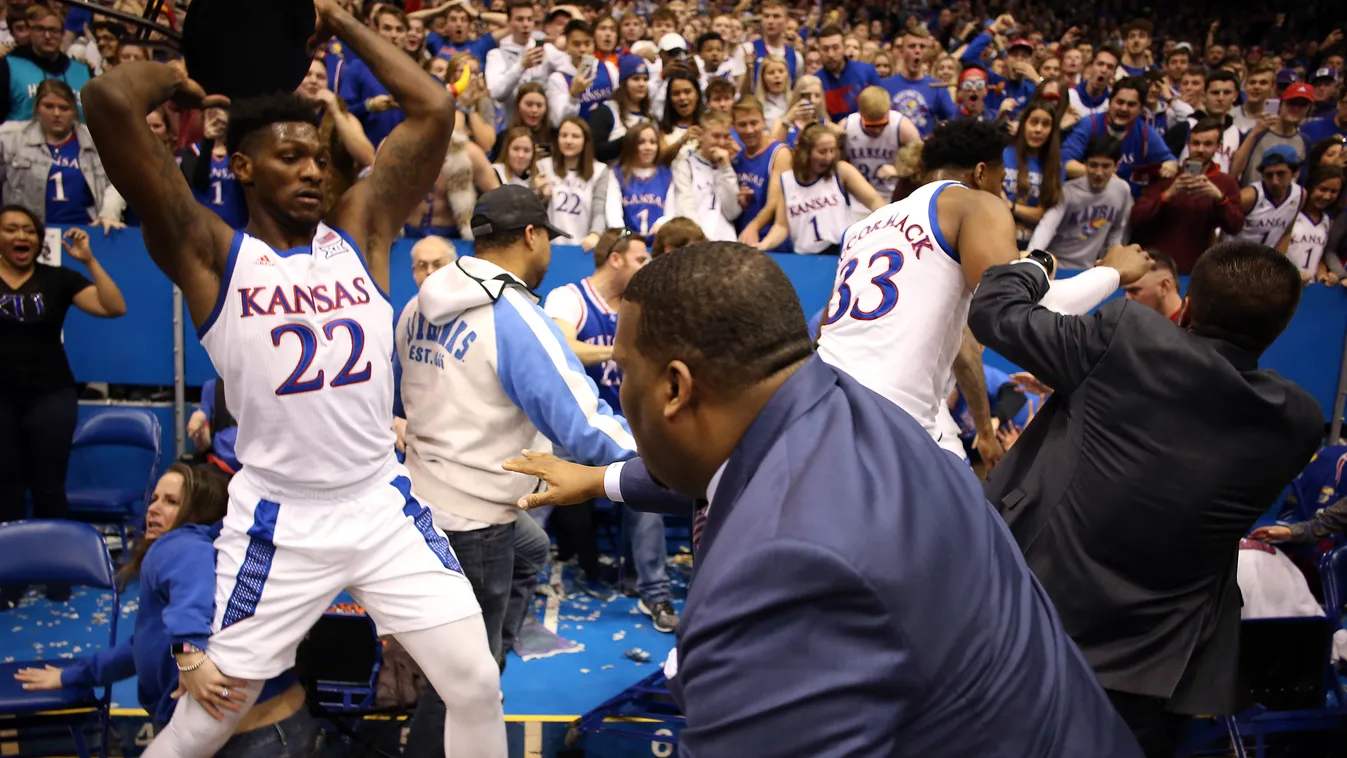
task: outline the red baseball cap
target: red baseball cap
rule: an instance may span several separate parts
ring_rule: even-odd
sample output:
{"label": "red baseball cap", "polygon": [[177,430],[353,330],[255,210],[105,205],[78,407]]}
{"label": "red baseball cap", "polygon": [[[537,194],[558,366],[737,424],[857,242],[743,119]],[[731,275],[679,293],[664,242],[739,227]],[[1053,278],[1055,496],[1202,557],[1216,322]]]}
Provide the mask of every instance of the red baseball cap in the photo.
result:
{"label": "red baseball cap", "polygon": [[1034,45],[1028,39],[1020,38],[1011,42],[1007,48],[1007,51],[1019,48],[1027,48],[1031,53],[1034,49]]}
{"label": "red baseball cap", "polygon": [[964,69],[960,74],[958,81],[960,83],[972,79],[976,79],[986,81],[987,77],[986,73],[980,68],[974,67],[970,67]]}
{"label": "red baseball cap", "polygon": [[1288,86],[1281,95],[1281,101],[1304,100],[1314,104],[1315,101],[1314,90],[1312,86],[1303,82],[1297,82]]}

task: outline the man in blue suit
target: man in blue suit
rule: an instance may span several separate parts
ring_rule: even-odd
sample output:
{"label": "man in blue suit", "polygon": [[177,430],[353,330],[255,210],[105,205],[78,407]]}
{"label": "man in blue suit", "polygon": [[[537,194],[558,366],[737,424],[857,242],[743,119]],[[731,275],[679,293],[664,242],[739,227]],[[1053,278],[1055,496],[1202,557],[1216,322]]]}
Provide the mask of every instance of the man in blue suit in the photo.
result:
{"label": "man in blue suit", "polygon": [[938,446],[911,416],[814,355],[802,311],[788,278],[769,257],[738,243],[695,244],[653,260],[632,278],[620,307],[613,357],[625,372],[620,399],[643,458],[598,470],[533,453],[505,467],[544,478],[550,490],[521,500],[523,506],[572,503],[605,494],[639,508],[694,515],[695,569],[678,634],[679,669],[668,688],[688,719],[679,739],[681,756],[963,756],[1021,758],[1140,758],[1139,749],[1106,698],[968,467]]}

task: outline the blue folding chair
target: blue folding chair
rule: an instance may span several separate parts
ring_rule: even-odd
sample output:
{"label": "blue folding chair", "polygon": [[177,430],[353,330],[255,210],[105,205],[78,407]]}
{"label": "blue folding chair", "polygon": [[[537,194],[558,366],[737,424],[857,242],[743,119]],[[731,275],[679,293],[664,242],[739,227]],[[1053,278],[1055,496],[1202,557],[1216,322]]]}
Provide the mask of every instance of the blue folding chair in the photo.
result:
{"label": "blue folding chair", "polygon": [[[676,751],[679,734],[687,721],[668,692],[667,681],[661,665],[654,672],[570,723],[563,742],[567,748],[576,747],[585,736],[602,734],[647,744],[654,740],[670,745],[671,752]],[[658,736],[652,736],[652,724],[659,728]]]}
{"label": "blue folding chair", "polygon": [[123,552],[128,549],[128,532],[138,528],[153,491],[161,459],[161,427],[156,416],[147,409],[113,408],[90,417],[77,427],[71,451],[96,447],[127,447],[148,451],[150,459],[144,485],[124,486],[101,486],[69,488],[66,494],[70,505],[69,519],[95,524],[108,524],[117,526]]}
{"label": "blue folding chair", "polygon": [[[84,586],[111,592],[113,610],[110,614],[108,646],[115,645],[120,607],[120,599],[112,564],[103,536],[92,526],[65,520],[43,519],[0,524],[0,585],[24,585],[54,583]],[[99,756],[106,756],[108,748],[111,686],[105,687],[101,697],[91,688],[64,687],[54,691],[28,692],[13,678],[20,669],[64,664],[59,660],[30,660],[0,664],[0,718],[6,729],[18,729],[21,750],[25,742],[68,732],[79,758],[90,758],[83,729],[94,724],[101,728]],[[39,755],[44,753],[21,752],[17,755]]]}

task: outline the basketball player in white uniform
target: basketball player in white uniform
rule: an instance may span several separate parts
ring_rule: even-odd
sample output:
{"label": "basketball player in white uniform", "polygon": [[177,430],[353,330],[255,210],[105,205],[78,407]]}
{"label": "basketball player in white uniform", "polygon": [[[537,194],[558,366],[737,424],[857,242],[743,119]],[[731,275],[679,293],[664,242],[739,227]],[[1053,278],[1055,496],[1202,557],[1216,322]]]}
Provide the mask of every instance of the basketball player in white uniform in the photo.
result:
{"label": "basketball player in white uniform", "polygon": [[[83,92],[87,119],[109,176],[143,220],[145,244],[157,264],[181,290],[201,339],[222,379],[238,426],[237,454],[243,469],[231,482],[229,508],[219,537],[214,632],[205,651],[179,644],[173,649],[188,694],[144,755],[201,758],[215,754],[255,701],[263,681],[293,666],[299,642],[340,591],[347,588],[385,634],[397,636],[450,707],[445,740],[447,756],[505,756],[506,748],[497,667],[489,651],[480,611],[443,533],[433,527],[431,512],[411,493],[409,476],[393,454],[392,308],[387,299],[388,245],[436,179],[451,136],[454,104],[444,87],[331,0],[316,0],[319,22],[364,61],[397,100],[407,117],[384,142],[370,176],[352,187],[324,216],[323,191],[329,174],[327,146],[320,142],[312,108],[287,94],[233,103],[229,139],[231,168],[243,186],[251,222],[237,234],[195,201],[173,158],[145,125],[145,115],[165,101],[201,105],[205,93],[171,66],[149,62],[129,63],[92,82]],[[213,719],[202,703],[221,709],[225,718]]]}
{"label": "basketball player in white uniform", "polygon": [[[897,111],[891,109],[891,99],[888,91],[881,87],[868,87],[858,95],[858,110],[843,121],[845,133],[845,159],[861,173],[881,197],[887,200],[892,198],[897,184],[898,175],[895,165],[895,158],[900,147],[920,140],[920,133],[915,124]],[[861,217],[868,215],[868,210],[859,204],[852,204]]]}
{"label": "basketball player in white uniform", "polygon": [[[971,336],[964,338],[971,295],[986,268],[1018,260],[1014,220],[1000,195],[1004,170],[1001,140],[993,124],[971,120],[956,120],[936,128],[922,150],[927,182],[903,201],[888,205],[848,228],[842,244],[834,292],[820,327],[818,350],[821,358],[897,404],[920,422],[940,445],[962,456],[961,444],[942,431],[937,419],[949,393],[951,372],[955,377],[979,426],[978,449],[990,467],[1003,453],[990,427],[989,404],[979,351]],[[1117,289],[1120,280],[1116,270],[1101,267],[1055,284],[1044,303],[1058,311],[1085,312]]]}

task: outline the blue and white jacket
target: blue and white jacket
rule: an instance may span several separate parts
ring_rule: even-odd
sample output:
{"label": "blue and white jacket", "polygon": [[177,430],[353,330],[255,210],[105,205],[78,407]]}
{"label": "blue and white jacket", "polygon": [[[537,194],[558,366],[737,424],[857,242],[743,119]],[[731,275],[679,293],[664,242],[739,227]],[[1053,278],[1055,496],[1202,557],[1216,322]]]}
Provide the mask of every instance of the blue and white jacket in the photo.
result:
{"label": "blue and white jacket", "polygon": [[566,341],[524,283],[495,264],[477,257],[462,257],[431,275],[400,316],[396,330],[395,376],[399,393],[395,414],[406,418],[406,463],[420,499],[430,505],[442,529],[466,520],[495,524],[514,522],[518,499],[536,490],[538,479],[504,471],[501,463],[525,449],[550,450],[549,440],[566,449],[574,461],[589,465],[604,465],[634,457],[636,445],[624,418],[614,415]]}

